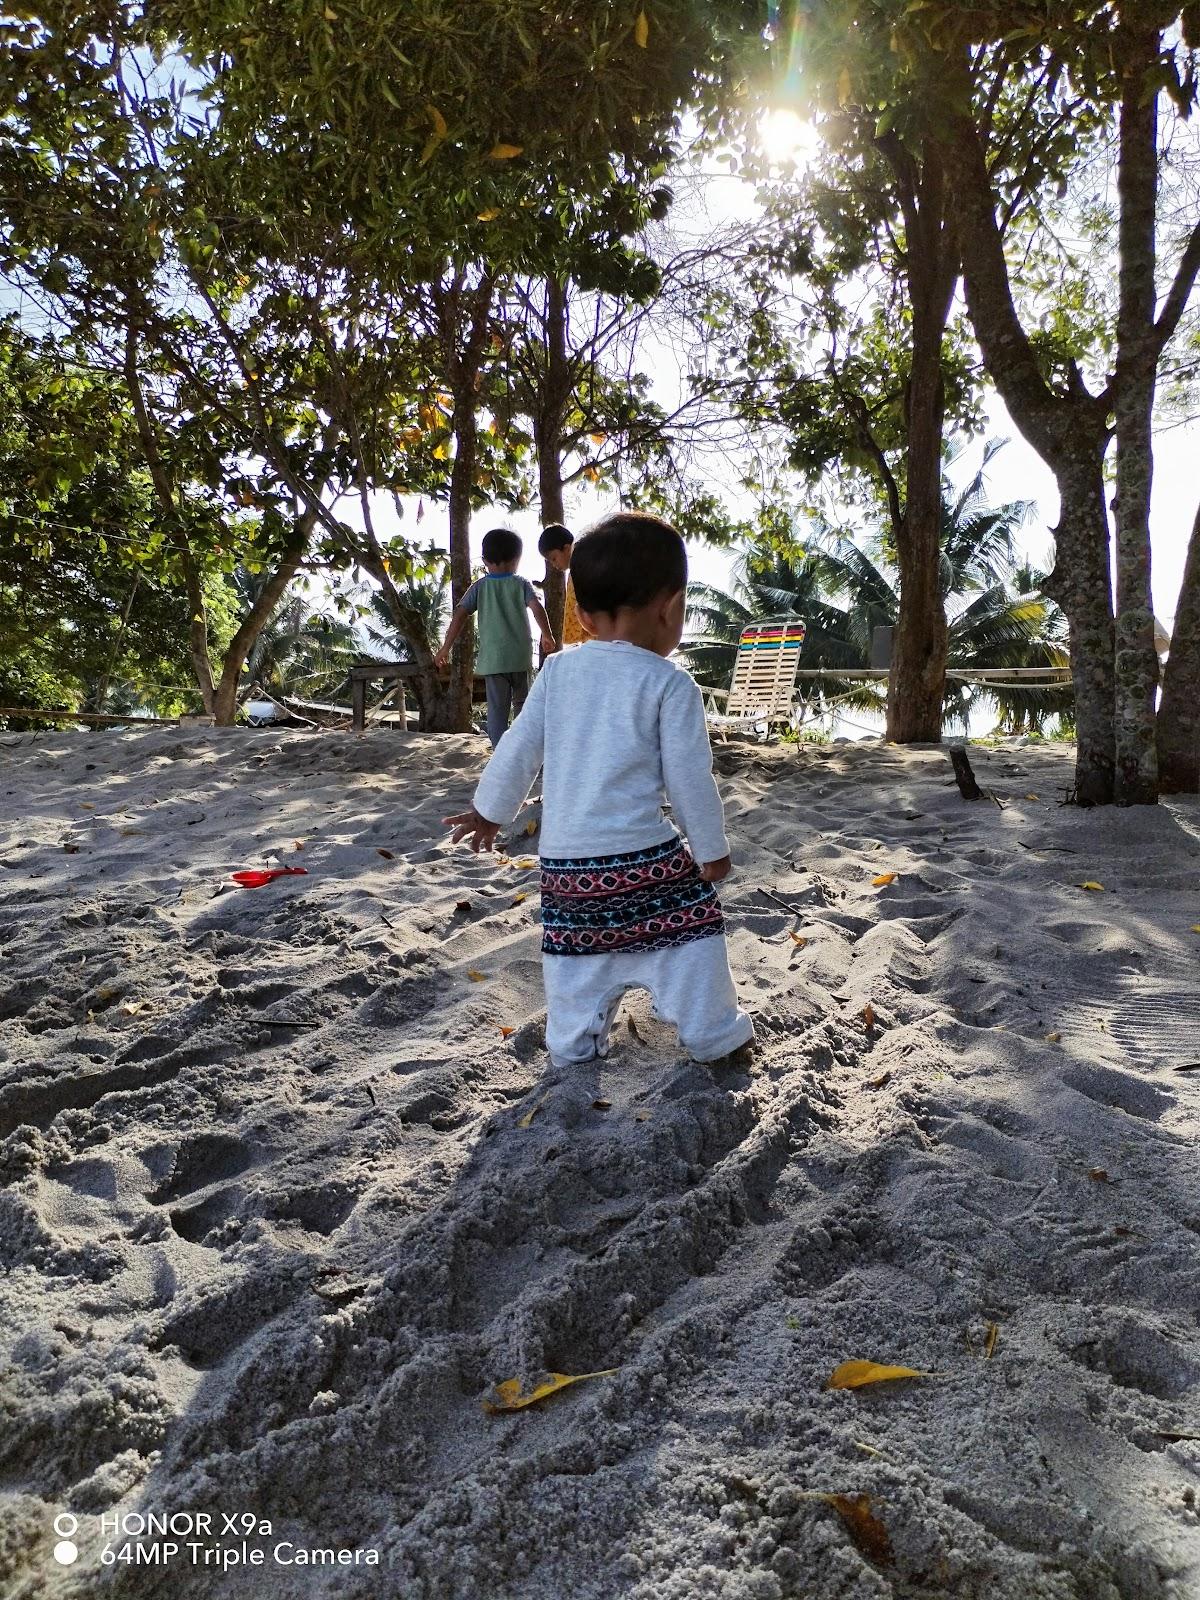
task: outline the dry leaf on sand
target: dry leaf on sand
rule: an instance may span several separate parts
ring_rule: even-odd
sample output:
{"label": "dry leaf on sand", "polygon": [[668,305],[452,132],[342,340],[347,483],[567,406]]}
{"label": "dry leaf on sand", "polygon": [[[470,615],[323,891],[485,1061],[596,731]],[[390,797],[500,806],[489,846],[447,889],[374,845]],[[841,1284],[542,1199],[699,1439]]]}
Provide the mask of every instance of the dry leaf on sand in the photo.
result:
{"label": "dry leaf on sand", "polygon": [[898,875],[896,872],[889,872],[875,876],[872,880],[872,887],[881,887],[886,886],[895,881]]}
{"label": "dry leaf on sand", "polygon": [[516,1032],[515,1028],[511,1026],[505,1026],[501,1025],[499,1029],[502,1037],[506,1039]]}
{"label": "dry leaf on sand", "polygon": [[1081,883],[1079,887],[1084,890],[1096,892],[1103,892],[1104,886],[1097,881],[1088,880]]}
{"label": "dry leaf on sand", "polygon": [[807,937],[791,932],[790,937],[797,950],[807,946],[808,941]]}
{"label": "dry leaf on sand", "polygon": [[476,969],[468,969],[466,974],[469,980],[473,982],[480,982],[485,981],[486,975],[482,972]]}
{"label": "dry leaf on sand", "polygon": [[869,1559],[880,1565],[890,1565],[894,1558],[887,1529],[872,1510],[872,1498],[865,1494],[851,1495],[828,1493],[818,1497],[834,1509],[840,1517],[856,1547]]}
{"label": "dry leaf on sand", "polygon": [[998,1339],[1000,1329],[998,1323],[993,1321],[986,1324],[987,1331],[985,1349],[985,1359],[991,1359],[994,1353]]}
{"label": "dry leaf on sand", "polygon": [[879,1364],[871,1361],[850,1360],[842,1363],[836,1368],[827,1381],[827,1387],[833,1389],[853,1389],[880,1382],[898,1379],[926,1377],[928,1373],[906,1367]]}
{"label": "dry leaf on sand", "polygon": [[602,1371],[573,1375],[542,1373],[526,1388],[521,1379],[510,1379],[499,1382],[494,1386],[493,1397],[482,1401],[484,1411],[490,1415],[504,1414],[523,1409],[552,1395],[563,1389],[589,1379],[614,1375],[618,1369],[607,1369]]}
{"label": "dry leaf on sand", "polygon": [[532,1125],[534,1119],[545,1104],[549,1096],[544,1096],[542,1100],[536,1103],[530,1110],[517,1120],[516,1127],[523,1129],[529,1129]]}
{"label": "dry leaf on sand", "polygon": [[867,1030],[871,1030],[875,1027],[876,1021],[876,1016],[872,1005],[869,1003],[864,1006],[861,1014],[865,1026]]}
{"label": "dry leaf on sand", "polygon": [[528,836],[532,836],[537,832],[538,824],[535,819],[531,819],[526,825],[524,832]]}

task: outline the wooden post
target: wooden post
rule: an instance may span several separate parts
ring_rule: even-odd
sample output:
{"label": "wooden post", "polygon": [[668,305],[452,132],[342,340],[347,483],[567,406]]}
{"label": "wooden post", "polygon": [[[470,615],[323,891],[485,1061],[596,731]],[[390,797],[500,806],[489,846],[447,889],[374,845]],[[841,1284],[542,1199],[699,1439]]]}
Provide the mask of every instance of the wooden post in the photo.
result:
{"label": "wooden post", "polygon": [[976,800],[984,797],[977,783],[964,747],[950,747],[949,754],[953,765],[956,783],[964,800]]}
{"label": "wooden post", "polygon": [[352,730],[356,733],[363,733],[365,729],[367,682],[366,678],[353,673],[351,681],[352,719]]}

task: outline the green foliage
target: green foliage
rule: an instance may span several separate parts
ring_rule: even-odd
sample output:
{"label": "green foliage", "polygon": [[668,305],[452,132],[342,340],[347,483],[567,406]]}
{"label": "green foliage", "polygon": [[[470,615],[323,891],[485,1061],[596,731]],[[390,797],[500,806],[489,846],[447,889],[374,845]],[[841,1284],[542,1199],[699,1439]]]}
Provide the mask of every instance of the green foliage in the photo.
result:
{"label": "green foliage", "polygon": [[[26,646],[14,649],[10,644],[0,649],[0,708],[81,709],[79,686],[70,674],[55,670],[45,662],[42,652]],[[0,728],[16,731],[52,730],[63,727],[63,723],[30,716],[14,716],[0,709]]]}

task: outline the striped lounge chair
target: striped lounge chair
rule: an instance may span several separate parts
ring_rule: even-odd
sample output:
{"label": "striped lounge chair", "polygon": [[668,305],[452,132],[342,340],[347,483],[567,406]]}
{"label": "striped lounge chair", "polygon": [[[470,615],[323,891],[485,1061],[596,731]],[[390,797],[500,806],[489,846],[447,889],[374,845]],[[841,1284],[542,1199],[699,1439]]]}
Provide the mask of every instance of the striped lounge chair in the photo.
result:
{"label": "striped lounge chair", "polygon": [[792,716],[797,670],[806,632],[806,623],[797,619],[781,619],[748,625],[742,632],[723,716],[710,713],[708,721],[715,727],[744,727],[789,720]]}

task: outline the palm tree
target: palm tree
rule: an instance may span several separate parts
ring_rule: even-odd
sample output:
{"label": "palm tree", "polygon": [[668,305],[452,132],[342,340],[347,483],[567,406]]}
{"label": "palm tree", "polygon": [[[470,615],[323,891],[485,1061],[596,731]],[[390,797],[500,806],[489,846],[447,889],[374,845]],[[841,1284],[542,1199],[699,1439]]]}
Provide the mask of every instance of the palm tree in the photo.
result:
{"label": "palm tree", "polygon": [[[817,551],[790,553],[751,547],[735,567],[732,593],[707,584],[689,585],[687,620],[693,631],[684,639],[679,652],[687,669],[703,684],[718,687],[730,682],[741,632],[748,625],[762,620],[795,617],[806,622],[806,635],[799,659],[800,668],[855,668],[868,661],[872,627],[891,619],[882,578],[880,592],[857,612],[820,597],[826,578],[825,553]],[[874,684],[824,678],[820,690],[814,680],[801,679],[798,694],[803,701],[820,701],[830,692],[861,709],[876,710],[883,704],[880,692]]]}
{"label": "palm tree", "polygon": [[[794,559],[750,547],[736,569],[732,594],[701,584],[689,589],[689,620],[697,629],[680,651],[690,670],[705,683],[728,683],[741,630],[748,622],[790,616],[802,617],[809,625],[800,667],[866,667],[874,628],[896,624],[899,611],[898,576],[883,540],[867,551],[828,527],[818,529],[807,551]],[[948,666],[973,669],[1066,665],[1065,622],[1056,607],[1038,592],[1039,575],[1016,565],[1015,540],[1032,507],[1021,500],[989,507],[984,491],[983,474],[997,447],[989,445],[976,478],[957,496],[945,485],[943,516],[941,580],[948,611]],[[943,714],[965,726],[978,699],[994,699],[1006,731],[1040,731],[1051,714],[1069,715],[1072,702],[1070,686],[1049,690],[1014,687],[982,688],[949,680]],[[883,685],[823,679],[824,689],[846,705],[880,711],[886,699]],[[805,686],[800,696],[810,699],[816,691]]]}
{"label": "palm tree", "polygon": [[[294,584],[286,591],[284,597],[259,634],[246,660],[245,685],[257,684],[270,695],[283,696],[289,692],[309,697],[318,692],[333,693],[359,652],[352,623],[314,607],[301,586]],[[253,605],[262,580],[239,566],[231,576],[230,583],[243,606]]]}

